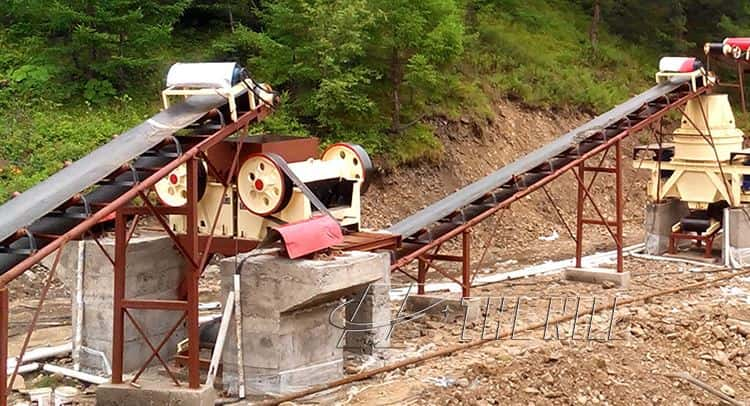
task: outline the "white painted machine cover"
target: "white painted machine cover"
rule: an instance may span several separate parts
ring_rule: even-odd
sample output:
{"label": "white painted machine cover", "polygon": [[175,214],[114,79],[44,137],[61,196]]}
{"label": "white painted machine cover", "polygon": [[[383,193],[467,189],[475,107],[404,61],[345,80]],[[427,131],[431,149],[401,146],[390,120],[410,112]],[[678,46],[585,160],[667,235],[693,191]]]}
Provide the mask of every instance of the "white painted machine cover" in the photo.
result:
{"label": "white painted machine cover", "polygon": [[701,68],[701,62],[693,57],[664,57],[660,59],[659,66],[659,72],[667,72],[688,73],[693,72]]}
{"label": "white painted machine cover", "polygon": [[235,85],[234,80],[236,73],[240,68],[237,63],[230,62],[222,63],[175,63],[170,69],[167,75],[167,87],[188,88],[228,89]]}

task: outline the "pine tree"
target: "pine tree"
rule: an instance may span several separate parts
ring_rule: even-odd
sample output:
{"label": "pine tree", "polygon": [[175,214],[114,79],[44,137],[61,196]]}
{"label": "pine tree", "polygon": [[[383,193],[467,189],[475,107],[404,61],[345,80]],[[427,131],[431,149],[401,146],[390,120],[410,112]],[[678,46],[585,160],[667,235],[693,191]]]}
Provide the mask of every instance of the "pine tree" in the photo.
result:
{"label": "pine tree", "polygon": [[64,80],[85,82],[89,91],[114,92],[113,86],[121,88],[155,68],[153,56],[158,49],[168,43],[172,27],[191,0],[65,0],[8,0],[8,13],[14,22],[10,29],[18,36],[38,36],[48,43],[42,56],[50,63],[56,65]]}
{"label": "pine tree", "polygon": [[419,98],[441,86],[441,71],[463,53],[463,41],[464,31],[459,7],[454,0],[427,0],[416,2],[409,0],[371,0],[370,6],[377,17],[372,46],[373,68],[379,69],[382,76],[388,79],[391,102],[391,123],[390,130],[393,134],[402,132],[406,126],[402,124],[403,90],[408,89],[412,97],[412,103],[419,103]]}

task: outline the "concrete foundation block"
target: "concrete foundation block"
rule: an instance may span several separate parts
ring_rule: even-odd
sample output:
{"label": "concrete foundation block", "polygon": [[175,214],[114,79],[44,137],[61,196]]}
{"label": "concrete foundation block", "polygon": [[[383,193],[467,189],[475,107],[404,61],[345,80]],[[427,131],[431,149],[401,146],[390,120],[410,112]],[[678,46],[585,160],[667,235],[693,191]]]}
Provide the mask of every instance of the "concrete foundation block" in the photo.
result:
{"label": "concrete foundation block", "polygon": [[[58,270],[61,279],[71,292],[73,337],[79,312],[83,312],[83,321],[81,343],[83,347],[104,353],[111,365],[112,350],[114,279],[113,265],[93,240],[69,242],[63,250]],[[161,234],[147,234],[133,237],[128,247],[125,297],[144,299],[178,299],[177,288],[182,280],[185,263],[181,255],[174,249],[172,239]],[[141,326],[152,343],[159,343],[181,316],[178,312],[155,310],[130,310],[131,314]],[[145,341],[126,317],[124,333],[124,371],[128,372],[139,369],[151,353]],[[79,362],[83,371],[93,373],[103,373],[103,362],[100,356],[73,349],[74,362]],[[174,355],[176,344],[185,336],[184,327],[179,327],[159,354],[166,359]],[[76,299],[79,293],[76,282],[76,274],[83,269],[82,307]],[[114,241],[110,238],[101,238],[100,242],[109,255],[114,257]],[[82,246],[84,263],[79,265],[79,250]]]}
{"label": "concrete foundation block", "polygon": [[477,320],[482,317],[481,298],[463,298],[459,299],[442,297],[434,295],[410,295],[407,299],[405,307],[407,314],[414,315],[421,313],[446,317],[446,322],[452,322],[466,320],[466,322],[472,322]]}
{"label": "concrete foundation block", "polygon": [[[346,304],[344,299],[362,293],[368,285],[382,280],[388,276],[390,262],[386,254],[348,252],[331,260],[292,260],[269,254],[228,258],[221,262],[222,292],[232,291],[236,264],[241,263],[240,284],[243,368],[247,392],[251,394],[282,394],[302,389],[311,385],[339,378],[343,375],[343,350],[346,345],[345,326]],[[228,334],[223,353],[223,377],[224,389],[233,394],[237,393],[238,383],[237,343],[235,334]],[[383,317],[380,310],[374,310],[366,306],[360,317]],[[375,294],[369,303],[375,305],[383,304],[383,300]]]}
{"label": "concrete foundation block", "polygon": [[105,384],[97,386],[96,397],[96,405],[101,406],[134,406],[157,405],[202,406],[213,406],[216,399],[215,389],[205,386],[195,390],[187,389],[185,385],[178,387],[172,384],[160,384],[156,382],[143,382],[141,388],[136,388],[128,384]]}
{"label": "concrete foundation block", "polygon": [[603,268],[566,268],[562,274],[563,280],[589,283],[600,284],[606,281],[613,283],[615,287],[626,288],[626,289],[630,287],[630,272],[626,272],[618,273],[616,270]]}
{"label": "concrete foundation block", "polygon": [[389,330],[392,317],[390,303],[390,271],[388,271],[381,280],[374,282],[350,298],[351,302],[346,307],[346,345],[345,350],[355,354],[374,354],[378,348],[387,348],[390,344]]}
{"label": "concrete foundation block", "polygon": [[725,231],[728,230],[728,247],[724,247],[724,255],[729,257],[729,263],[734,267],[744,267],[750,265],[750,206],[742,206],[744,207],[726,209],[727,213]]}
{"label": "concrete foundation block", "polygon": [[645,249],[646,253],[652,255],[660,255],[668,251],[669,243],[669,238],[671,234],[672,226],[689,214],[689,209],[686,202],[675,199],[668,199],[659,203],[649,203],[646,207],[644,226],[646,234]]}

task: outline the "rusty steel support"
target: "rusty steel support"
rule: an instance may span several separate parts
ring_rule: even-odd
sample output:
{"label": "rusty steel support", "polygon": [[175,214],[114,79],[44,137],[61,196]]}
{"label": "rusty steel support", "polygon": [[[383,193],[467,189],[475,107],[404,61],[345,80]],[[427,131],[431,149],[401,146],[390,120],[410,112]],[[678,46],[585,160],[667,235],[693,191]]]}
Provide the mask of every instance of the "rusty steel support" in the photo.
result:
{"label": "rusty steel support", "polygon": [[414,251],[400,258],[391,265],[391,270],[396,271],[412,262],[436,246],[444,243],[454,238],[464,230],[475,226],[502,209],[521,199],[554,180],[571,169],[577,167],[581,162],[606,150],[618,140],[624,139],[632,134],[642,130],[674,109],[685,104],[690,100],[707,92],[709,88],[703,87],[695,91],[679,95],[676,100],[669,99],[668,104],[641,121],[622,131],[617,135],[607,139],[607,141],[578,156],[572,161],[556,169],[546,176],[533,184],[520,190],[515,194],[466,222],[426,244]]}
{"label": "rusty steel support", "polygon": [[[453,282],[461,286],[462,292],[462,297],[469,297],[473,276],[471,269],[471,254],[472,230],[468,229],[462,233],[461,255],[438,254],[440,246],[431,254],[424,254],[418,258],[417,294],[425,294],[425,289],[426,277],[430,267]],[[434,263],[436,261],[441,261],[457,263],[461,264],[461,279],[456,279],[446,270]]]}
{"label": "rusty steel support", "polygon": [[[53,281],[62,256],[62,251],[67,241],[64,241],[60,247],[56,252],[53,265],[49,270],[45,284],[42,289],[37,307],[34,312],[32,319],[27,329],[26,335],[20,350],[17,362],[7,385],[7,390],[10,391],[19,372],[19,369],[33,333],[42,310],[48,293]],[[7,368],[7,359],[4,364],[2,368]]]}
{"label": "rusty steel support", "polygon": [[427,271],[427,264],[425,260],[420,257],[418,260],[418,294],[425,294],[425,287]]}
{"label": "rusty steel support", "polygon": [[462,297],[470,297],[471,279],[471,250],[472,230],[467,228],[462,234]]}
{"label": "rusty steel support", "polygon": [[[623,217],[624,209],[623,192],[622,155],[621,140],[618,139],[604,152],[605,156],[609,149],[614,149],[615,161],[614,167],[603,166],[604,160],[600,161],[599,166],[586,166],[585,160],[581,160],[576,168],[571,169],[577,181],[578,187],[577,191],[576,250],[575,264],[578,269],[582,267],[584,225],[599,225],[605,227],[615,242],[617,255],[617,272],[623,272]],[[614,203],[615,219],[611,220],[607,219],[604,212],[597,206],[593,198],[593,181],[599,173],[604,174],[611,174],[615,176],[615,199]],[[584,216],[586,199],[590,202],[599,219],[589,219]],[[593,172],[592,181],[586,184],[584,175],[588,172]],[[614,232],[610,227],[615,226]]]}
{"label": "rusty steel support", "polygon": [[747,113],[746,102],[745,89],[744,82],[745,70],[741,62],[737,62],[738,79],[739,83],[738,88],[739,86],[739,92],[741,103],[743,113]]}
{"label": "rusty steel support", "polygon": [[[200,387],[200,372],[199,345],[200,341],[198,319],[198,309],[199,301],[198,282],[201,272],[196,260],[199,256],[198,221],[198,167],[201,163],[194,158],[188,161],[187,181],[188,185],[187,189],[188,199],[187,205],[188,209],[186,235],[188,252],[192,260],[188,265],[185,277],[186,283],[188,307],[187,312],[187,336],[189,341],[188,348],[188,380],[189,388],[196,389]],[[210,247],[205,247],[206,251]]]}
{"label": "rusty steel support", "polygon": [[[61,250],[66,242],[90,234],[90,229],[111,215],[115,215],[115,249],[114,258],[108,254],[98,239],[94,238],[96,244],[112,265],[114,270],[113,325],[112,383],[123,383],[124,326],[128,308],[183,311],[184,315],[181,320],[157,346],[150,345],[151,349],[158,351],[182,322],[186,320],[190,342],[188,360],[188,383],[190,388],[195,389],[200,387],[199,333],[198,328],[198,283],[201,273],[201,263],[206,261],[206,256],[201,257],[202,251],[211,251],[212,239],[205,240],[198,235],[197,204],[198,200],[197,183],[198,157],[236,132],[245,129],[244,138],[248,124],[263,120],[270,112],[269,108],[261,106],[253,110],[246,112],[234,122],[228,124],[212,134],[202,138],[196,145],[162,167],[111,202],[103,205],[86,219],[63,234],[49,237],[52,241],[16,265],[0,277],[0,327],[3,331],[0,335],[0,363],[7,364],[7,323],[9,311],[7,300],[7,284],[47,256],[57,251],[56,265],[59,260]],[[140,219],[146,215],[154,215],[172,239],[187,263],[187,270],[184,284],[186,300],[147,300],[129,299],[125,297],[126,263],[127,246]],[[182,164],[188,164],[188,207],[168,208],[153,206],[148,197],[148,192],[156,183]],[[167,214],[187,215],[188,219],[188,234],[184,239],[172,233],[163,217]],[[8,387],[3,384],[3,391],[0,395],[0,406],[7,404]],[[43,304],[49,282],[43,291],[37,315]],[[133,202],[136,197],[141,197],[143,206],[134,206]],[[235,153],[233,168],[237,166],[239,153]],[[31,333],[35,324],[36,316],[28,328]],[[24,354],[29,335],[22,348],[20,356]],[[159,358],[158,352],[152,356],[147,364],[154,358]],[[133,318],[135,329],[140,328]],[[129,228],[128,221],[131,217],[133,221]],[[49,273],[54,274],[56,264]]]}
{"label": "rusty steel support", "polygon": [[7,406],[7,397],[9,390],[6,385],[7,381],[7,365],[8,351],[8,339],[9,317],[10,310],[8,290],[6,286],[5,287],[0,288],[0,360],[3,360],[4,364],[0,370],[0,406]]}
{"label": "rusty steel support", "polygon": [[[585,199],[583,186],[579,183],[577,190],[576,233],[576,249],[575,253],[576,257],[576,268],[582,268],[583,244],[583,231],[584,197]],[[585,172],[585,160],[581,160],[577,168],[571,170],[578,170],[579,177],[583,179]]]}
{"label": "rusty steel support", "polygon": [[623,266],[624,262],[623,255],[623,247],[624,243],[623,238],[624,225],[623,227],[624,211],[623,180],[622,144],[622,140],[617,140],[615,144],[615,170],[616,198],[615,202],[616,230],[617,269],[618,274],[624,272]]}
{"label": "rusty steel support", "polygon": [[126,219],[121,210],[117,210],[115,225],[115,260],[114,273],[113,316],[112,367],[112,374],[111,381],[114,385],[123,383],[124,329],[124,310],[123,303],[126,286],[126,253],[127,249],[126,240],[127,233],[126,224]]}

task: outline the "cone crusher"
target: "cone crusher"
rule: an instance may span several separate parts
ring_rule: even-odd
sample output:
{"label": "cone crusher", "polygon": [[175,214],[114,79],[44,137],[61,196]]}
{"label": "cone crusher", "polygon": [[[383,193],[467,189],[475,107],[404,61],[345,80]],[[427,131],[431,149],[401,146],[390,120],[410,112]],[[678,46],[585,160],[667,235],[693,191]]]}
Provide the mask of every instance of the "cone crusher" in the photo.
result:
{"label": "cone crusher", "polygon": [[722,228],[724,208],[737,206],[750,201],[750,150],[743,149],[744,134],[736,125],[735,119],[727,94],[707,94],[689,101],[683,111],[679,126],[671,135],[672,141],[635,147],[633,167],[652,171],[648,186],[648,194],[652,202],[661,202],[676,199],[687,204],[688,214],[672,225],[669,241],[669,252],[674,255],[679,240],[693,240],[699,245],[704,245],[704,256],[710,258],[715,237]]}

